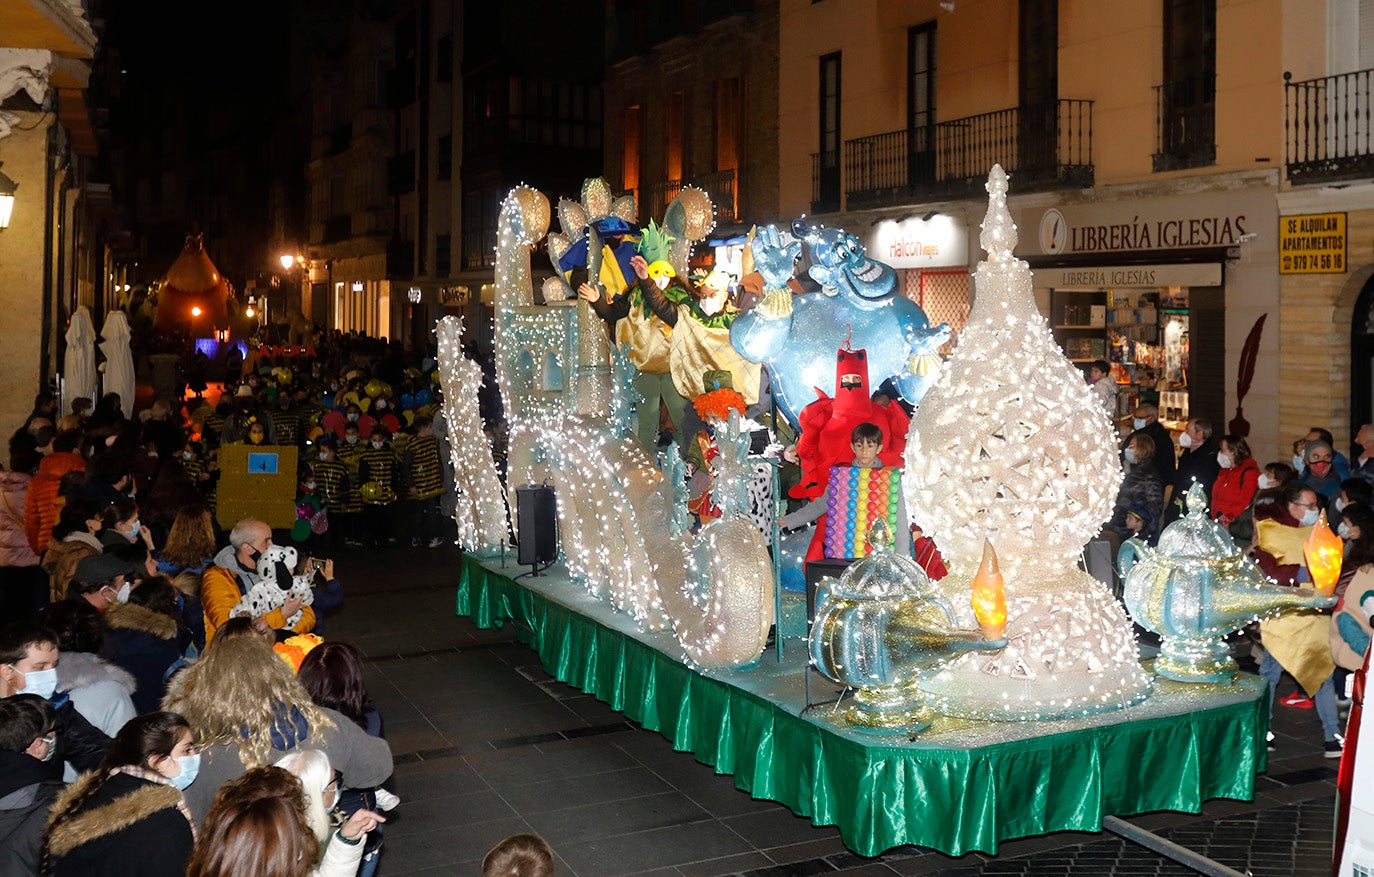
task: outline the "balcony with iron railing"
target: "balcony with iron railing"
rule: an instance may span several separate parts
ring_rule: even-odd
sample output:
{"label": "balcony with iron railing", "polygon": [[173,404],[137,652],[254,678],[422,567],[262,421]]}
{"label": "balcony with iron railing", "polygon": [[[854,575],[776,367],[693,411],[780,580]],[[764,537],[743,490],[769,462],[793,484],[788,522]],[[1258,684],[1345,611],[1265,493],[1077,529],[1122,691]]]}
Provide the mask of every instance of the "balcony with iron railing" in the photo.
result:
{"label": "balcony with iron railing", "polygon": [[1285,72],[1285,171],[1290,182],[1297,184],[1311,182],[1329,183],[1374,176],[1374,121],[1370,118],[1374,109],[1374,69],[1348,73],[1295,82],[1291,81],[1291,73]]}
{"label": "balcony with iron railing", "polygon": [[1153,170],[1158,172],[1210,166],[1216,162],[1215,133],[1215,74],[1179,78],[1155,87],[1157,112],[1157,145],[1153,160]]}
{"label": "balcony with iron railing", "polygon": [[[1018,192],[1063,188],[1090,188],[1094,182],[1092,151],[1092,100],[1062,99],[1041,107],[1018,107],[939,122],[929,128],[889,132],[845,141],[843,161],[844,192],[849,209],[867,208],[931,198],[957,198],[980,194],[990,166],[997,163],[1016,178]],[[820,154],[813,154],[813,212],[835,211],[839,206],[840,176],[838,163],[823,165]]]}
{"label": "balcony with iron railing", "polygon": [[738,218],[738,195],[736,172],[733,168],[693,176],[687,181],[679,180],[656,181],[648,186],[648,197],[647,210],[641,209],[641,215],[648,217],[662,218],[664,211],[685,185],[696,186],[709,195],[715,208],[715,218],[718,223],[735,223]]}

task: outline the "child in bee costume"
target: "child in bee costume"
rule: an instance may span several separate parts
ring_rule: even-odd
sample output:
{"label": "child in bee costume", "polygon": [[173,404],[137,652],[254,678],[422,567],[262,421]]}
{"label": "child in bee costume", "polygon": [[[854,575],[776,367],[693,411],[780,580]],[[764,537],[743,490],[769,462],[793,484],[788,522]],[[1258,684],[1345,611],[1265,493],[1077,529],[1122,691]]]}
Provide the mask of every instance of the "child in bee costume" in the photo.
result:
{"label": "child in bee costume", "polygon": [[376,547],[383,546],[394,537],[392,525],[396,502],[396,488],[399,482],[396,456],[390,445],[390,435],[384,427],[376,426],[372,431],[367,448],[362,451],[358,458],[360,490],[363,508],[363,538],[366,544]]}

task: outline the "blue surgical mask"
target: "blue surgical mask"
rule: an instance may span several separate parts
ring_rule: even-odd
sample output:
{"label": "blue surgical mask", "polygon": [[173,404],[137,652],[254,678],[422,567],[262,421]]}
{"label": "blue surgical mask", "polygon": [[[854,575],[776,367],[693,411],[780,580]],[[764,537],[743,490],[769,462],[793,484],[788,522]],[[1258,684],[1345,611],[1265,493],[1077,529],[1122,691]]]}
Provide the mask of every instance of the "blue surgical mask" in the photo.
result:
{"label": "blue surgical mask", "polygon": [[129,536],[132,538],[136,538],[139,534],[141,530],[141,520],[135,519],[129,532]]}
{"label": "blue surgical mask", "polygon": [[14,693],[19,694],[34,694],[46,700],[52,697],[56,690],[57,684],[57,672],[55,667],[50,669],[25,672],[25,687]]}
{"label": "blue surgical mask", "polygon": [[1340,537],[1347,540],[1351,538],[1350,527],[1345,521],[1339,524],[1337,532]]}
{"label": "blue surgical mask", "polygon": [[1302,454],[1295,454],[1292,459],[1292,466],[1296,471],[1300,472],[1304,469],[1306,464]]}
{"label": "blue surgical mask", "polygon": [[1133,429],[1138,430],[1145,428],[1147,424],[1146,420],[1143,418],[1137,418],[1139,417],[1133,419]]}
{"label": "blue surgical mask", "polygon": [[180,771],[177,775],[168,779],[180,790],[185,790],[194,782],[197,777],[201,761],[200,752],[189,755],[175,757]]}
{"label": "blue surgical mask", "polygon": [[1318,510],[1307,510],[1299,521],[1302,526],[1311,526],[1316,524],[1318,519],[1319,514]]}
{"label": "blue surgical mask", "polygon": [[1136,461],[1136,453],[1134,448],[1127,448],[1124,452],[1124,457],[1126,462],[1134,464]]}

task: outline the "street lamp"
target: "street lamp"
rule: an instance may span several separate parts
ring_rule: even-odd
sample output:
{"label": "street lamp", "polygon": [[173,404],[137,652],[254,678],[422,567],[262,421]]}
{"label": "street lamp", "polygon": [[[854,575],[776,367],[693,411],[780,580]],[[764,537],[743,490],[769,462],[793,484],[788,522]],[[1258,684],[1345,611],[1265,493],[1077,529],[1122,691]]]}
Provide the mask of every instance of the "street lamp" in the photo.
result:
{"label": "street lamp", "polygon": [[0,231],[6,229],[10,223],[17,188],[18,184],[2,172],[0,172]]}
{"label": "street lamp", "polygon": [[284,270],[288,270],[292,268],[296,260],[295,256],[287,254],[283,254],[278,258]]}

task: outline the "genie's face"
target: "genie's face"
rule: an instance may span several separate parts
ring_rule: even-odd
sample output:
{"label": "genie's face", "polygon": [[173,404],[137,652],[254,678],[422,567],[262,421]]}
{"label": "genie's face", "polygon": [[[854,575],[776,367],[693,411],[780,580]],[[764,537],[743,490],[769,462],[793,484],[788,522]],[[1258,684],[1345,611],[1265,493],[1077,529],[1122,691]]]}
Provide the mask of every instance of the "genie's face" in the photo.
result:
{"label": "genie's face", "polygon": [[877,301],[889,298],[895,287],[895,271],[887,265],[868,259],[862,245],[855,236],[841,229],[822,228],[812,230],[806,237],[813,265],[809,273],[830,295],[842,292],[851,294],[862,301]]}

